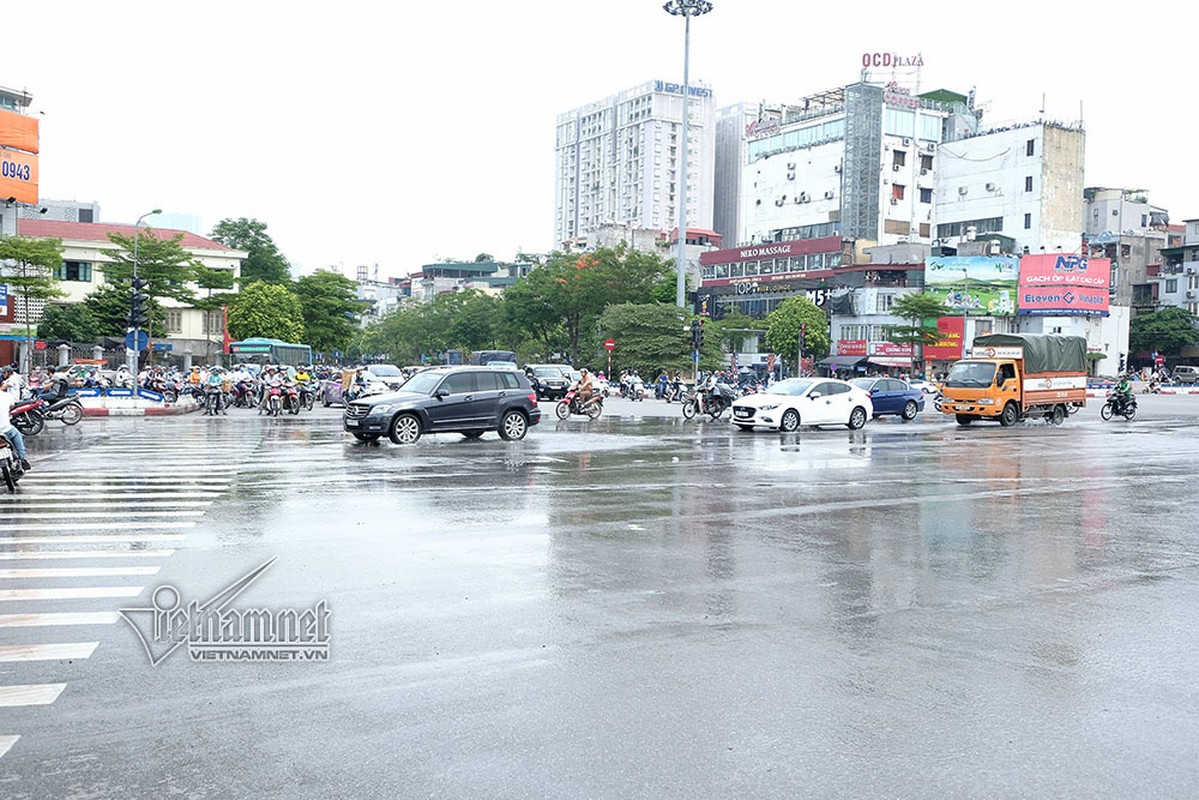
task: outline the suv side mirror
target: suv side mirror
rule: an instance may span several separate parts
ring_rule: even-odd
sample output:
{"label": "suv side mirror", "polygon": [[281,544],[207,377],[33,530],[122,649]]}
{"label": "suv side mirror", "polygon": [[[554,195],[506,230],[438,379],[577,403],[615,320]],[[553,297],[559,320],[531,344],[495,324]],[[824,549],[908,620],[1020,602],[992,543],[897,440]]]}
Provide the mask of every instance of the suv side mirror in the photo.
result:
{"label": "suv side mirror", "polygon": [[439,388],[434,394],[435,397],[440,400],[450,395],[448,389],[443,388]]}

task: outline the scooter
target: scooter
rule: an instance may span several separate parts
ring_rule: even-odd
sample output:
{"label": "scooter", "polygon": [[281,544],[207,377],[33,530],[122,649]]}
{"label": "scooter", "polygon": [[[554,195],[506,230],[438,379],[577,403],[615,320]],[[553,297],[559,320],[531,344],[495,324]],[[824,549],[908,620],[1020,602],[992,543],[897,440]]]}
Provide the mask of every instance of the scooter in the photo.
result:
{"label": "scooter", "polygon": [[45,424],[44,410],[49,405],[44,399],[33,397],[21,401],[13,405],[10,410],[10,421],[23,435],[36,435],[44,430]]}
{"label": "scooter", "polygon": [[219,386],[207,386],[204,391],[204,412],[206,416],[215,416],[221,414],[222,404],[222,392]]}
{"label": "scooter", "polygon": [[10,493],[15,492],[18,481],[24,474],[14,448],[5,436],[0,435],[0,474]]}
{"label": "scooter", "polygon": [[266,386],[267,398],[267,409],[269,415],[277,417],[281,414],[283,402],[283,390],[281,382],[277,381],[273,381]]}
{"label": "scooter", "polygon": [[1113,392],[1109,392],[1105,403],[1100,412],[1102,419],[1106,421],[1112,419],[1114,415],[1119,415],[1130,421],[1135,418],[1137,411],[1136,397],[1132,395],[1124,396],[1118,396]]}
{"label": "scooter", "polygon": [[83,406],[76,396],[69,396],[52,402],[40,410],[45,420],[58,420],[69,426],[77,424],[83,418]]}
{"label": "scooter", "polygon": [[593,420],[597,418],[602,414],[603,406],[603,396],[597,393],[592,396],[589,401],[581,405],[577,390],[573,387],[556,406],[555,413],[559,419],[564,420],[573,415],[584,415]]}

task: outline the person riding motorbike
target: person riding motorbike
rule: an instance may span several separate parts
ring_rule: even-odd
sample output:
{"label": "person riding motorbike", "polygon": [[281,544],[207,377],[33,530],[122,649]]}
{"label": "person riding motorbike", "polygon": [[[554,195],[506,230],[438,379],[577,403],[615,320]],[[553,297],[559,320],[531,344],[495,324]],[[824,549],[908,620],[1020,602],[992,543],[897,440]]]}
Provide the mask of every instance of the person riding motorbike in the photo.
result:
{"label": "person riding motorbike", "polygon": [[10,413],[12,407],[17,398],[14,393],[7,391],[0,391],[0,435],[4,436],[12,445],[17,457],[22,471],[27,471],[31,469],[30,463],[27,459],[27,455],[22,434],[11,422]]}
{"label": "person riding motorbike", "polygon": [[1121,374],[1113,391],[1113,400],[1118,409],[1123,409],[1128,400],[1132,397],[1132,388],[1128,374]]}
{"label": "person riding motorbike", "polygon": [[223,385],[225,378],[223,373],[219,368],[215,368],[210,371],[205,379],[203,384],[205,393],[211,390],[216,392],[216,411],[227,416],[227,407],[224,400],[224,394],[227,389]]}
{"label": "person riding motorbike", "polygon": [[586,368],[580,368],[580,378],[576,386],[576,402],[581,410],[594,401],[594,382],[592,376]]}
{"label": "person riding motorbike", "polygon": [[43,384],[43,388],[38,394],[39,398],[51,403],[67,397],[70,389],[68,380],[64,371],[55,372],[54,367],[47,367],[47,377]]}

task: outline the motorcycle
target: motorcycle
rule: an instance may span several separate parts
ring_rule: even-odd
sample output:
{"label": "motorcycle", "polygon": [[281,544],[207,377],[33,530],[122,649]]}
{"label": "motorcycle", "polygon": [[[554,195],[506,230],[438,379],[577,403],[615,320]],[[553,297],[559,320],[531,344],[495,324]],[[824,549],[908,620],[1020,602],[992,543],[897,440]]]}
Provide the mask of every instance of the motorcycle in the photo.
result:
{"label": "motorcycle", "polygon": [[1136,397],[1131,395],[1124,396],[1118,395],[1110,391],[1100,413],[1103,420],[1110,420],[1114,415],[1119,415],[1130,421],[1135,418],[1137,411]]}
{"label": "motorcycle", "polygon": [[281,381],[272,381],[267,386],[265,390],[267,394],[267,410],[269,415],[277,417],[281,414],[283,405],[283,387]]}
{"label": "motorcycle", "polygon": [[300,402],[301,406],[306,410],[310,411],[314,408],[315,392],[310,382],[304,382],[298,385]]}
{"label": "motorcycle", "polygon": [[581,405],[577,390],[572,388],[556,406],[555,413],[559,419],[564,420],[572,415],[584,415],[593,420],[599,417],[602,413],[603,397],[599,394],[594,394],[586,404]]}
{"label": "motorcycle", "polygon": [[18,480],[24,474],[14,448],[7,438],[0,434],[0,474],[10,493],[15,492]]}
{"label": "motorcycle", "polygon": [[247,408],[254,405],[253,389],[248,381],[239,381],[233,388],[233,404],[237,407]]}
{"label": "motorcycle", "polygon": [[283,404],[289,414],[297,415],[300,413],[302,405],[299,392],[294,384],[289,382],[284,384],[284,391]]}
{"label": "motorcycle", "polygon": [[669,403],[677,400],[680,401],[684,400],[686,396],[686,389],[685,384],[681,381],[670,381],[667,386],[665,397],[666,402]]}
{"label": "motorcycle", "polygon": [[220,414],[222,409],[222,393],[219,386],[207,386],[204,391],[204,414],[207,416],[215,416]]}
{"label": "motorcycle", "polygon": [[728,383],[718,382],[708,393],[701,410],[701,392],[692,392],[684,403],[682,411],[685,419],[692,419],[700,410],[710,415],[713,420],[719,419],[726,409],[731,408],[733,402],[737,397],[737,393]]}
{"label": "motorcycle", "polygon": [[45,424],[44,410],[48,405],[45,400],[36,397],[23,400],[13,405],[10,410],[10,421],[23,435],[36,435],[44,430]]}
{"label": "motorcycle", "polygon": [[69,427],[76,424],[83,418],[83,406],[77,397],[70,396],[51,402],[40,410],[45,420],[59,420]]}

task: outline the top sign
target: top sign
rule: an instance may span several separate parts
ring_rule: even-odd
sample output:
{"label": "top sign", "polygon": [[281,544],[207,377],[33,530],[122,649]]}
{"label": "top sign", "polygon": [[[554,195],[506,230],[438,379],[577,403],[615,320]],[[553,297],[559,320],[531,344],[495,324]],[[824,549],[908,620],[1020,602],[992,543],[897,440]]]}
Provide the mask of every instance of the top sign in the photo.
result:
{"label": "top sign", "polygon": [[604,342],[604,346],[608,351],[612,351],[615,347],[616,343],[613,339],[609,338]]}
{"label": "top sign", "polygon": [[[654,86],[656,91],[680,94],[684,93],[682,84],[659,81],[655,81]],[[712,90],[709,88],[688,85],[688,94],[693,97],[712,97]]]}

